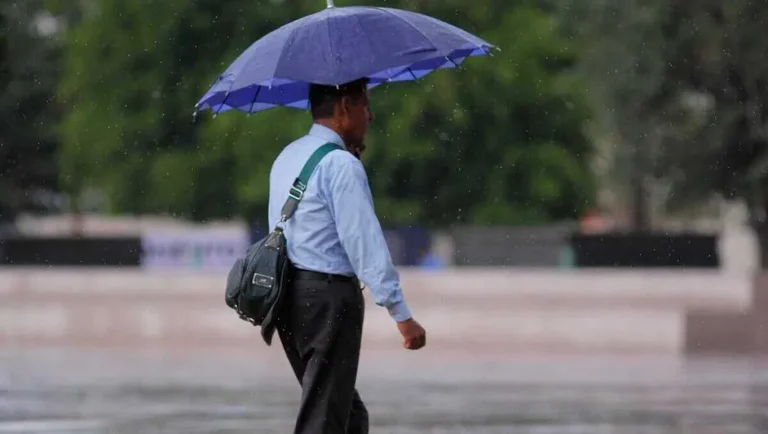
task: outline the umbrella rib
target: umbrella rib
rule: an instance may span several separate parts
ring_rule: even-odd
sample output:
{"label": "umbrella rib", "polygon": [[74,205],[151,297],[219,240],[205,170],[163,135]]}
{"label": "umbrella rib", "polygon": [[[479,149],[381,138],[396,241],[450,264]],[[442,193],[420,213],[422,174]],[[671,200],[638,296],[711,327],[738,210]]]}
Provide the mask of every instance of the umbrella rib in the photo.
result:
{"label": "umbrella rib", "polygon": [[217,115],[221,113],[221,110],[225,104],[230,95],[231,85],[230,86],[230,90],[229,90],[226,92],[224,97],[218,108],[214,114],[215,115]]}
{"label": "umbrella rib", "polygon": [[[325,21],[326,27],[328,34],[328,38],[329,54],[331,58],[328,64],[333,66],[333,69],[336,70],[335,66],[335,62],[334,49],[331,36],[332,34],[330,26],[331,17],[329,12],[329,17]],[[335,83],[338,85],[339,83]]]}
{"label": "umbrella rib", "polygon": [[253,108],[255,104],[257,98],[263,86],[259,85],[254,95],[251,105],[249,109],[249,113],[251,113],[253,112]]}
{"label": "umbrella rib", "polygon": [[[235,77],[232,82],[227,92],[231,91],[231,90],[235,83],[237,78],[242,71],[246,70],[251,64],[255,60],[263,60],[255,56],[254,56],[247,60],[237,73],[234,73]],[[277,60],[275,63],[275,73],[276,73],[280,64],[285,53],[285,50],[282,50],[279,55]],[[296,28],[294,28],[286,39],[292,41],[294,36],[296,32]],[[274,73],[272,79],[269,80],[274,82]]]}
{"label": "umbrella rib", "polygon": [[386,8],[376,7],[377,9],[393,16],[401,20],[411,27],[424,37],[428,42],[434,46],[436,45],[423,31],[409,21],[404,18],[399,16]]}
{"label": "umbrella rib", "polygon": [[409,68],[408,66],[407,71],[410,73],[414,79],[414,80],[418,80],[418,76],[417,78],[415,74],[410,67]]}
{"label": "umbrella rib", "polygon": [[[352,15],[355,17],[355,21],[358,26],[365,37],[367,41],[368,45],[369,51],[373,51],[372,47],[373,47],[372,39],[371,38],[369,34],[365,31],[365,27],[360,23],[360,17],[356,15]],[[391,79],[391,74],[389,78]]]}

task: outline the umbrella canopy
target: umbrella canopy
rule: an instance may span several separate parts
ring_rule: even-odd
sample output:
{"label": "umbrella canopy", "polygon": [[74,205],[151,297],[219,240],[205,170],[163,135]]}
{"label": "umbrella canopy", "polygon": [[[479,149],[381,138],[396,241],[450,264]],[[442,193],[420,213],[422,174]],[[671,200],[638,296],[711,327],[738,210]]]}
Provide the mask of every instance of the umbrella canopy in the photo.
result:
{"label": "umbrella canopy", "polygon": [[235,109],[248,113],[252,113],[278,106],[308,109],[309,84],[339,85],[366,77],[370,79],[369,88],[385,82],[416,80],[438,69],[458,67],[467,57],[490,54],[493,45],[459,28],[428,16],[398,9],[371,7],[332,7],[284,25],[255,42],[231,64],[196,105],[197,110],[210,109],[217,113]]}

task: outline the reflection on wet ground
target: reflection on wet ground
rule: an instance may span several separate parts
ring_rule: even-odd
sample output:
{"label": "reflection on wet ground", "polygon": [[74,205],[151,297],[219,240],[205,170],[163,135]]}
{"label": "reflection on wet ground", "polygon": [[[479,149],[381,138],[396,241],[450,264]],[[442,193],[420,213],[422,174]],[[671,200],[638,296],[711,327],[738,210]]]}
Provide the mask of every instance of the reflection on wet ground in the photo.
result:
{"label": "reflection on wet ground", "polygon": [[[745,360],[709,360],[687,361],[631,358],[553,359],[524,358],[477,361],[435,358],[423,361],[406,352],[364,358],[359,387],[372,415],[372,433],[604,434],[768,434],[768,365]],[[178,434],[211,433],[290,433],[300,390],[280,358],[216,353],[176,355],[126,352],[0,352],[0,433],[105,433],[126,434],[148,433]]]}

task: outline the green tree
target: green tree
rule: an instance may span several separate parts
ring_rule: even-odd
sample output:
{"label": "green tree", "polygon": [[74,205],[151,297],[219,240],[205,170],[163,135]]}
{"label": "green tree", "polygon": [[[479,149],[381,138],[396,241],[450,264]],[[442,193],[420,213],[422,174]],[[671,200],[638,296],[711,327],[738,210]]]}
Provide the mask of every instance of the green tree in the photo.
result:
{"label": "green tree", "polygon": [[86,14],[70,33],[65,72],[60,88],[60,96],[70,108],[61,128],[64,145],[61,159],[64,187],[75,196],[85,188],[97,186],[105,191],[113,212],[130,213],[163,212],[198,219],[233,216],[239,212],[241,203],[237,199],[236,157],[226,130],[219,136],[204,140],[206,128],[192,125],[192,106],[223,66],[223,61],[287,17],[283,8],[250,2],[221,2],[214,0],[175,0],[127,3],[117,0],[102,0],[96,13]]}
{"label": "green tree", "polygon": [[676,113],[680,120],[666,137],[667,164],[664,173],[673,180],[673,203],[679,205],[695,203],[716,193],[724,198],[743,198],[752,212],[752,222],[760,238],[763,267],[768,266],[768,174],[766,170],[768,138],[768,67],[764,54],[768,48],[768,42],[758,37],[768,16],[768,4],[739,0],[723,3],[708,1],[692,4],[675,0],[669,10],[674,20],[669,33],[677,48],[669,70],[668,82],[683,83]]}
{"label": "green tree", "polygon": [[606,168],[601,177],[601,182],[628,199],[626,204],[632,211],[631,220],[632,228],[645,231],[651,227],[649,196],[649,182],[658,168],[658,159],[663,140],[664,127],[670,120],[667,109],[677,99],[679,87],[667,79],[669,62],[676,49],[675,41],[668,36],[669,2],[665,0],[612,2],[607,0],[567,1],[555,3],[560,26],[584,49],[579,59],[578,69],[587,84],[589,99],[596,112],[594,134],[597,142],[603,144],[597,151]]}
{"label": "green tree", "polygon": [[[438,72],[423,82],[414,83],[402,90],[394,88],[382,103],[382,133],[373,137],[373,155],[371,167],[378,195],[392,202],[388,209],[400,211],[393,219],[405,223],[412,218],[438,225],[456,223],[500,224],[531,223],[575,217],[591,203],[593,190],[589,167],[590,147],[582,132],[586,111],[578,85],[567,72],[577,53],[555,33],[549,16],[537,8],[519,5],[495,14],[490,9],[463,23],[468,28],[488,28],[482,35],[503,48],[492,59],[471,59],[462,72]],[[449,10],[431,9],[424,11],[450,21]],[[401,92],[408,95],[404,104]]]}
{"label": "green tree", "polygon": [[761,239],[763,265],[768,265],[768,173],[765,169],[768,140],[768,115],[764,109],[768,104],[768,62],[764,57],[768,42],[756,37],[768,16],[768,5],[748,0],[687,2],[681,0],[619,3],[602,0],[592,0],[585,2],[562,2],[564,23],[582,45],[593,47],[595,54],[583,57],[581,62],[585,75],[592,85],[590,90],[604,123],[601,133],[630,128],[620,153],[628,154],[637,148],[644,158],[643,173],[665,182],[670,188],[666,206],[671,211],[695,207],[715,196],[745,199],[752,211],[752,220]]}
{"label": "green tree", "polygon": [[[213,119],[205,116],[197,126],[190,124],[190,108],[210,83],[248,44],[289,20],[322,9],[319,0],[302,0],[289,9],[271,2],[165,0],[150,7],[113,0],[102,0],[99,13],[86,17],[69,35],[66,70],[60,93],[72,107],[61,126],[65,144],[62,156],[63,181],[73,195],[91,185],[105,189],[115,212],[164,212],[202,219],[243,215],[252,221],[265,218],[270,165],[282,147],[309,128],[308,114],[289,109],[277,109],[251,116],[231,112]],[[402,6],[432,14],[479,33],[504,49],[493,58],[467,61],[465,72],[439,72],[414,84],[396,84],[373,92],[378,117],[366,159],[378,209],[387,224],[425,223],[439,226],[467,222],[494,224],[543,221],[575,217],[591,203],[594,189],[589,167],[591,149],[582,129],[587,112],[580,85],[568,71],[578,54],[565,38],[559,37],[550,16],[529,2],[512,4],[488,0],[470,5],[454,1],[434,5],[416,1],[388,2],[388,6]]]}
{"label": "green tree", "polygon": [[55,128],[58,111],[53,99],[58,75],[57,70],[60,48],[55,34],[57,23],[53,17],[45,15],[42,1],[31,0],[23,2],[5,2],[0,5],[0,221],[12,221],[19,212],[40,210],[51,204],[44,197],[46,193],[54,193],[57,188],[57,172],[56,151],[58,143]]}

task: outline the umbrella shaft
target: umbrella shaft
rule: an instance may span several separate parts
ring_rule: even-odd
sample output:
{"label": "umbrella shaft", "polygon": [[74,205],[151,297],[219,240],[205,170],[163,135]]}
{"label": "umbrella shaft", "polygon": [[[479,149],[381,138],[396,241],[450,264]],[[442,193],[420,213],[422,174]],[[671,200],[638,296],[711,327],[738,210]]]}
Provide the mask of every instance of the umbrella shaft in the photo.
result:
{"label": "umbrella shaft", "polygon": [[333,8],[334,6],[334,0],[326,0],[327,2],[327,8]]}

